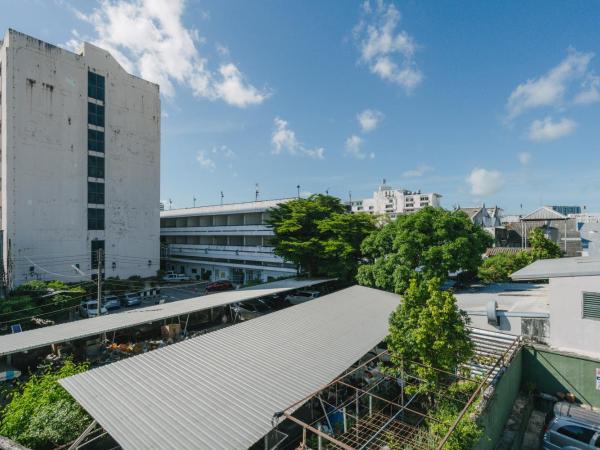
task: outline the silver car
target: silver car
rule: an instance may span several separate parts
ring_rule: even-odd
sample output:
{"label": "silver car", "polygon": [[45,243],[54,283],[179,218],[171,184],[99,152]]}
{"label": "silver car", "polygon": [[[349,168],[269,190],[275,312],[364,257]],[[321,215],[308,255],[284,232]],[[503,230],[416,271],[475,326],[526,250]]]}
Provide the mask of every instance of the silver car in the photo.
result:
{"label": "silver car", "polygon": [[547,426],[543,439],[543,450],[575,449],[596,450],[600,447],[600,412],[594,411],[580,406],[565,402],[557,402],[546,420]]}

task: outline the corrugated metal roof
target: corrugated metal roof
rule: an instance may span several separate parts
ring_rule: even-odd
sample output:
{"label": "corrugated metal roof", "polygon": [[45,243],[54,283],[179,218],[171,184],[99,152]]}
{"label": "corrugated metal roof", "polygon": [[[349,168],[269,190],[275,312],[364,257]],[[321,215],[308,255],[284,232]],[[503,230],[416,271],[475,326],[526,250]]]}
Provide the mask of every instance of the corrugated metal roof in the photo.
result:
{"label": "corrugated metal roof", "polygon": [[29,350],[54,344],[101,334],[177,316],[226,305],[232,303],[323,283],[329,280],[311,280],[287,279],[239,290],[217,293],[158,305],[154,305],[103,316],[80,320],[9,335],[0,336],[0,356],[22,351]]}
{"label": "corrugated metal roof", "polygon": [[536,280],[563,277],[588,276],[600,275],[600,257],[573,257],[569,258],[562,258],[538,260],[511,275],[512,280]]}
{"label": "corrugated metal roof", "polygon": [[522,217],[522,220],[526,221],[529,220],[563,220],[568,218],[563,215],[549,207],[544,206],[537,209],[529,214]]}
{"label": "corrugated metal roof", "polygon": [[270,431],[273,414],[301,400],[333,380],[375,346],[387,335],[389,316],[401,299],[397,295],[360,286],[354,286],[323,297],[211,333],[89,371],[60,381],[71,394],[124,449],[237,449],[248,448]]}
{"label": "corrugated metal roof", "polygon": [[489,247],[484,254],[484,256],[488,257],[493,256],[500,254],[516,254],[523,251],[530,251],[530,249],[528,248],[524,249],[520,247]]}
{"label": "corrugated metal roof", "polygon": [[171,210],[160,211],[160,218],[169,218],[222,214],[244,213],[255,212],[261,212],[274,207],[280,204],[294,199],[290,198],[282,198],[284,199],[265,200],[217,205],[213,205],[187,208],[183,208]]}
{"label": "corrugated metal roof", "polygon": [[471,370],[471,375],[480,376],[484,376],[490,372],[491,379],[489,381],[494,380],[502,368],[502,364],[495,365],[501,357],[506,354],[508,361],[512,356],[510,351],[515,352],[519,349],[517,342],[521,339],[517,336],[495,331],[486,330],[475,328],[471,328],[470,336],[474,346],[474,356],[470,362],[464,365]]}

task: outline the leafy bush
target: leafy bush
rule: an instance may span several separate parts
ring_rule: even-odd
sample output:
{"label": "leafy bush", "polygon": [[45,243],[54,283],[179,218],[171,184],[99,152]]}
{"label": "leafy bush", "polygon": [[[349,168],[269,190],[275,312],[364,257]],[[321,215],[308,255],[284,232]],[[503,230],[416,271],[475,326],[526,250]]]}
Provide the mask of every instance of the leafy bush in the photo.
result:
{"label": "leafy bush", "polygon": [[0,435],[4,435],[26,446],[36,449],[44,449],[53,448],[71,442],[80,435],[91,420],[87,414],[58,382],[58,380],[88,370],[88,363],[77,364],[68,359],[60,369],[45,368],[41,375],[33,375],[25,382],[20,384],[10,395],[10,401],[2,411],[2,420],[0,424]]}
{"label": "leafy bush", "polygon": [[478,276],[481,281],[485,283],[498,283],[511,281],[510,275],[516,271],[526,266],[530,263],[530,255],[526,252],[522,251],[515,254],[502,253],[486,258],[483,262],[478,271]]}

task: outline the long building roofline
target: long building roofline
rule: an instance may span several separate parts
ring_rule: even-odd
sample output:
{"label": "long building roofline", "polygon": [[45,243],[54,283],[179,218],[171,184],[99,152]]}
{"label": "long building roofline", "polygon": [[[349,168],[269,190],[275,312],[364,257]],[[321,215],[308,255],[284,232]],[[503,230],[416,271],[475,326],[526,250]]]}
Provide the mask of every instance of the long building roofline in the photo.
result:
{"label": "long building roofline", "polygon": [[161,218],[182,217],[207,214],[222,214],[235,213],[275,207],[279,204],[296,199],[294,196],[289,198],[285,198],[264,200],[243,202],[229,203],[213,205],[208,205],[196,207],[179,208],[175,209],[161,211],[160,214]]}

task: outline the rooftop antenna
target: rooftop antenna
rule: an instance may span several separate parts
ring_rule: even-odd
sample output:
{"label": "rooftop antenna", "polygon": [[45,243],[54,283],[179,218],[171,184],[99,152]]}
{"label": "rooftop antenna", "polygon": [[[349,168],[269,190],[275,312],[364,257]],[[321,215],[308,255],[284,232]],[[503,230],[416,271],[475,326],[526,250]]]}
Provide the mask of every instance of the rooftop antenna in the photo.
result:
{"label": "rooftop antenna", "polygon": [[169,209],[172,209],[172,202],[173,202],[171,198],[169,198]]}
{"label": "rooftop antenna", "polygon": [[223,191],[220,191],[221,203],[222,206],[223,204],[224,195]]}
{"label": "rooftop antenna", "polygon": [[348,191],[349,197],[349,202],[352,203],[352,192],[350,191]]}
{"label": "rooftop antenna", "polygon": [[257,183],[255,183],[255,201],[258,201],[259,197],[259,184]]}
{"label": "rooftop antenna", "polygon": [[196,205],[196,199],[197,201],[196,197],[193,197],[193,206],[195,209]]}

